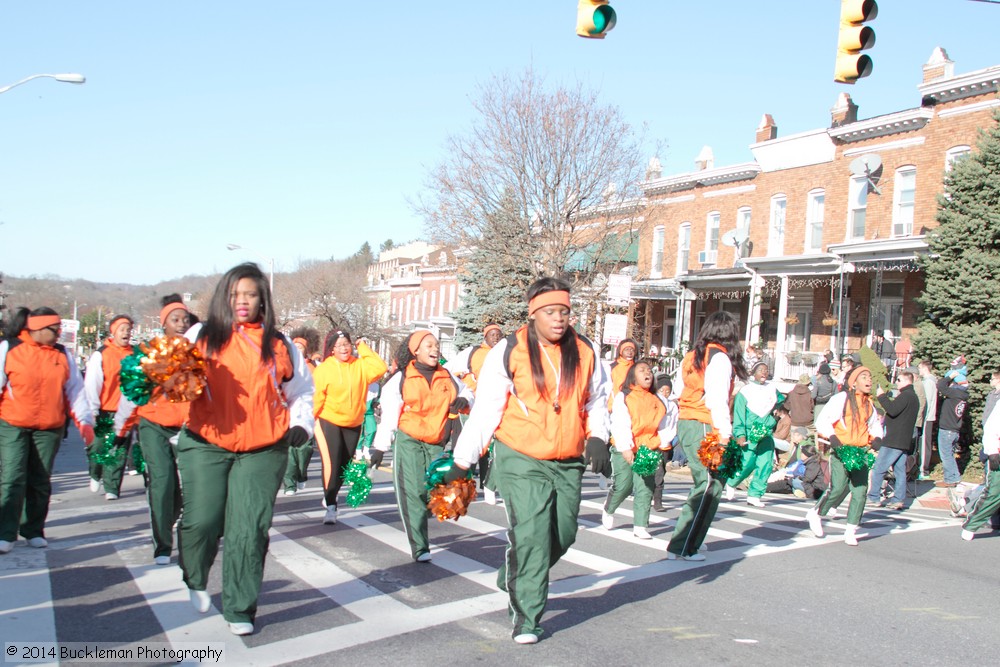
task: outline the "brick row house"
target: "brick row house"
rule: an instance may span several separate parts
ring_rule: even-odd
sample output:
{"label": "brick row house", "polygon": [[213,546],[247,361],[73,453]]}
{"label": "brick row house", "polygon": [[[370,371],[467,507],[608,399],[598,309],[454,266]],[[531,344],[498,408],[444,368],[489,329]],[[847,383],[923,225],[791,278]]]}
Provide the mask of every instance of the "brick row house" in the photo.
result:
{"label": "brick row house", "polygon": [[677,349],[693,339],[707,314],[723,309],[739,318],[747,344],[761,344],[774,359],[776,376],[790,378],[812,370],[823,351],[854,351],[864,343],[903,350],[915,330],[924,279],[916,258],[927,252],[927,234],[936,224],[937,197],[943,192],[943,176],[953,162],[974,151],[979,129],[991,126],[993,112],[1000,107],[1000,65],[957,76],[945,50],[937,48],[924,66],[918,106],[873,118],[858,119],[858,107],[847,93],[842,93],[831,111],[830,127],[780,137],[773,117],[765,113],[757,129],[751,162],[715,167],[709,148],[700,155],[692,172],[662,177],[653,163],[643,184],[646,230],[639,246],[638,279],[633,282],[633,330],[644,345]]}

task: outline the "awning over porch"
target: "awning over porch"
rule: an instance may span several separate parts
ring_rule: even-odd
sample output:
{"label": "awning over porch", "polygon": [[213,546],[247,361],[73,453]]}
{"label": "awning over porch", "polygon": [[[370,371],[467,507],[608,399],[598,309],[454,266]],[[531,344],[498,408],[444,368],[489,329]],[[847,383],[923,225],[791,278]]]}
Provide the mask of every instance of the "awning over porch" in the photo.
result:
{"label": "awning over porch", "polygon": [[570,253],[565,266],[566,271],[583,271],[596,266],[611,264],[634,264],[638,263],[639,239],[638,233],[610,234],[601,241],[592,243],[574,250]]}
{"label": "awning over porch", "polygon": [[672,278],[665,278],[663,279],[653,279],[638,281],[634,281],[631,288],[630,297],[634,299],[661,300],[676,300],[683,292],[683,288],[677,280]]}
{"label": "awning over porch", "polygon": [[841,259],[837,255],[830,253],[786,256],[774,257],[753,257],[742,260],[746,267],[753,270],[759,275],[767,277],[784,275],[789,276],[818,276],[839,273],[842,263]]}

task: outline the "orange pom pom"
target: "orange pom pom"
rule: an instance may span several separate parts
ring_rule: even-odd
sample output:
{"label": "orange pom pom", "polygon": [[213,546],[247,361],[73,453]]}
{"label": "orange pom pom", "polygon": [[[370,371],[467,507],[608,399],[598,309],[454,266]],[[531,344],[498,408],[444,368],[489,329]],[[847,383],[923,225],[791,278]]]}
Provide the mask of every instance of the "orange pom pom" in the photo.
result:
{"label": "orange pom pom", "polygon": [[718,433],[714,431],[707,434],[700,444],[698,455],[700,462],[711,472],[717,470],[722,461],[725,448],[721,443]]}
{"label": "orange pom pom", "polygon": [[193,401],[203,392],[206,383],[205,370],[205,361],[197,347],[185,338],[159,336],[141,345],[141,349],[148,355],[142,360],[142,368],[149,379],[158,385],[169,401],[174,402]]}
{"label": "orange pom pom", "polygon": [[428,503],[428,510],[441,522],[449,519],[458,520],[458,518],[467,514],[469,505],[474,501],[477,495],[476,482],[470,479],[459,479],[446,484],[439,484],[429,491],[430,499]]}

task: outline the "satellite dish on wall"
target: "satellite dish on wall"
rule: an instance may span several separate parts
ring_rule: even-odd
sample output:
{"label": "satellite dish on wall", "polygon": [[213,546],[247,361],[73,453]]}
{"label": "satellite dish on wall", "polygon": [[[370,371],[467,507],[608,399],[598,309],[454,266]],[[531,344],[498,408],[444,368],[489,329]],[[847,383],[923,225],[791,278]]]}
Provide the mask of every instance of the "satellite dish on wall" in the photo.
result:
{"label": "satellite dish on wall", "polygon": [[744,227],[738,227],[726,233],[720,239],[723,244],[729,246],[736,248],[736,259],[738,260],[749,256],[752,249],[752,244],[749,240],[749,230]]}
{"label": "satellite dish on wall", "polygon": [[876,184],[881,175],[883,166],[881,158],[876,154],[864,154],[854,159],[849,166],[850,171],[853,176],[861,176],[866,177],[870,191],[880,195],[881,193]]}

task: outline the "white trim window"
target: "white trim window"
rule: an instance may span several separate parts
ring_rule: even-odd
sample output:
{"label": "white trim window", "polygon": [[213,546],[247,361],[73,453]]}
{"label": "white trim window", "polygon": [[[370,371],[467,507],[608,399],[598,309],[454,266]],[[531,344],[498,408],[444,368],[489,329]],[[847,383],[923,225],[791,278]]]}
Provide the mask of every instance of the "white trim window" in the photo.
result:
{"label": "white trim window", "polygon": [[822,252],[823,242],[823,226],[825,214],[825,192],[822,188],[808,192],[805,246],[804,250],[805,254]]}
{"label": "white trim window", "polygon": [[893,210],[893,237],[901,237],[913,235],[916,182],[916,166],[907,166],[897,169],[895,176]]}
{"label": "white trim window", "polygon": [[703,260],[702,265],[715,265],[717,261],[720,233],[721,221],[721,217],[720,213],[716,211],[708,214],[706,218],[706,235]]}
{"label": "white trim window", "polygon": [[784,255],[784,245],[786,218],[786,210],[787,200],[785,194],[778,194],[771,197],[770,210],[770,218],[767,256],[772,257],[779,257]]}
{"label": "white trim window", "polygon": [[946,151],[945,160],[945,172],[947,173],[951,171],[955,163],[968,157],[971,153],[971,147],[967,145],[960,145],[951,148]]}
{"label": "white trim window", "polygon": [[748,206],[744,206],[737,209],[736,226],[738,228],[744,228],[749,232],[751,221],[751,208]]}
{"label": "white trim window", "polygon": [[691,222],[684,222],[678,227],[678,233],[677,275],[688,272],[691,241]]}
{"label": "white trim window", "polygon": [[847,233],[847,240],[864,240],[865,233],[868,187],[868,178],[865,174],[857,176],[852,176],[849,185]]}
{"label": "white trim window", "polygon": [[661,226],[654,227],[652,238],[652,246],[650,276],[652,278],[662,278],[662,268],[664,255],[665,237],[665,226]]}

